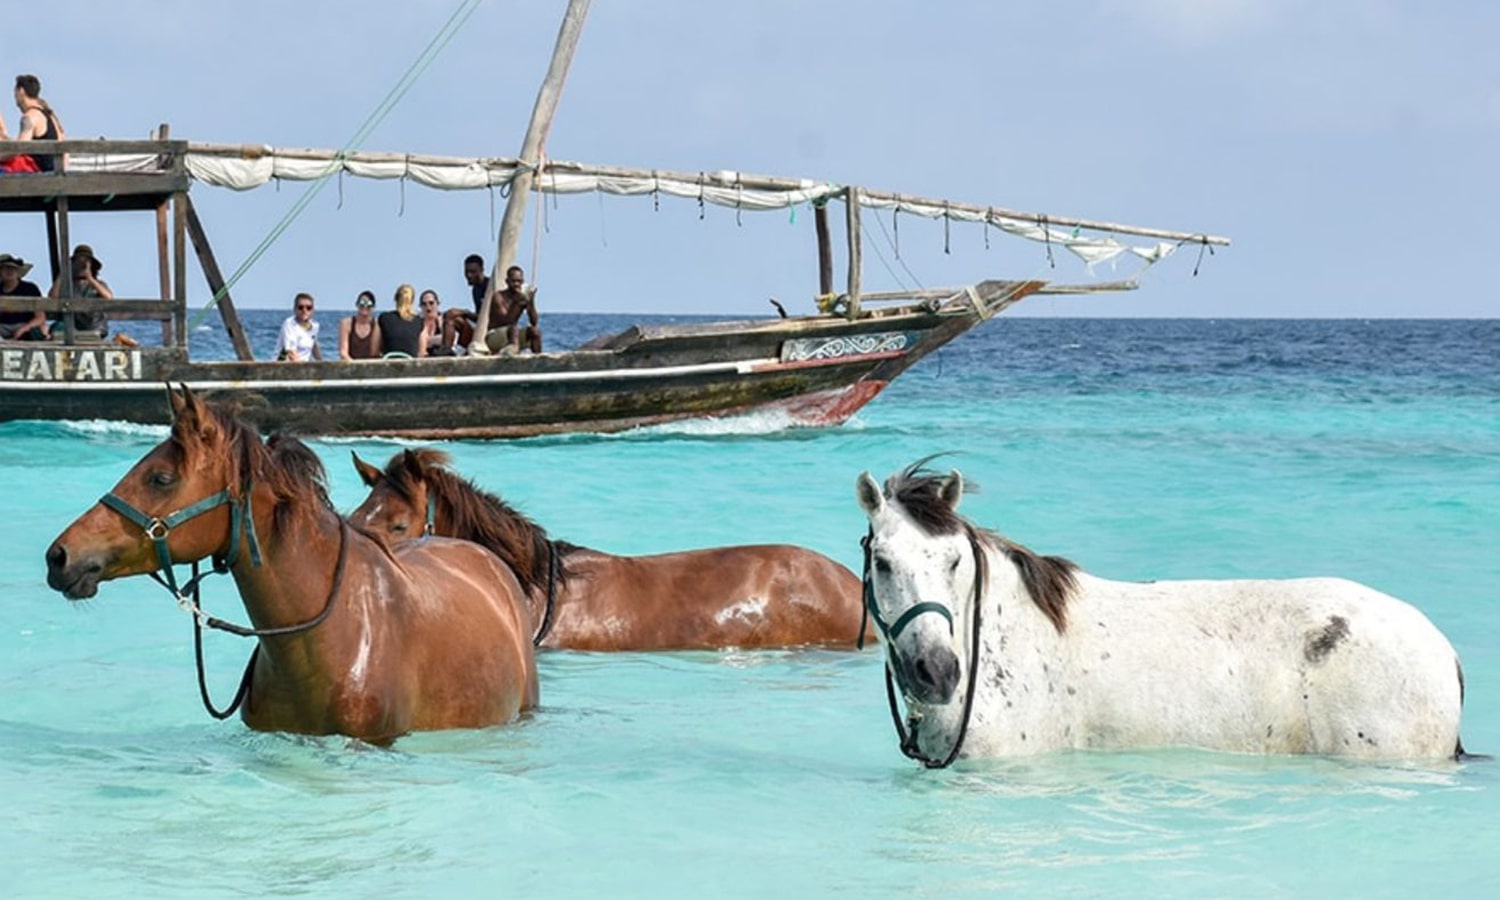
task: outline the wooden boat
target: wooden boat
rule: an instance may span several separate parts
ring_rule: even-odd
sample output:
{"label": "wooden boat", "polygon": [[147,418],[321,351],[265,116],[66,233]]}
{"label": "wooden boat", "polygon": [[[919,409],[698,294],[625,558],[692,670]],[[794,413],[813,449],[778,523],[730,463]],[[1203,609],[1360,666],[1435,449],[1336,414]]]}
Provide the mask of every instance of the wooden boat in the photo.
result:
{"label": "wooden boat", "polygon": [[[64,172],[0,177],[0,212],[40,213],[46,217],[52,278],[67,266],[70,216],[104,211],[155,210],[161,291],[157,297],[94,300],[64,297],[39,303],[50,314],[103,309],[111,319],[157,320],[163,329],[160,347],[89,343],[70,329],[50,342],[0,342],[0,421],[90,419],[166,423],[163,383],[184,383],[203,396],[233,396],[258,425],[316,435],[383,435],[424,439],[513,437],[574,432],[609,432],[680,419],[773,411],[790,426],[830,426],[847,420],[897,376],[961,334],[1032,294],[1131,289],[1134,281],[1068,287],[1031,280],[994,280],[952,289],[875,294],[861,291],[860,212],[869,208],[974,224],[1066,249],[1092,263],[1132,253],[1149,266],[1183,245],[1224,245],[1222,237],[1023,212],[806,180],[725,172],[671,172],[542,160],[538,149],[587,0],[572,1],[520,156],[475,159],[200,144],[162,138],[150,141],[60,141],[47,148],[71,156]],[[686,325],[641,325],[561,353],[290,364],[255,360],[189,192],[194,183],[245,190],[272,180],[325,180],[332,176],[405,180],[446,190],[510,188],[496,271],[511,260],[528,191],[681,197],[747,211],[813,206],[820,265],[819,314]],[[192,246],[239,358],[215,361],[192,359],[188,344],[187,246]],[[843,204],[849,269],[843,291],[834,292],[827,207]],[[35,299],[0,298],[2,311],[34,311]],[[37,150],[36,143],[0,142],[0,157]],[[1152,241],[1128,245],[1127,235]]]}

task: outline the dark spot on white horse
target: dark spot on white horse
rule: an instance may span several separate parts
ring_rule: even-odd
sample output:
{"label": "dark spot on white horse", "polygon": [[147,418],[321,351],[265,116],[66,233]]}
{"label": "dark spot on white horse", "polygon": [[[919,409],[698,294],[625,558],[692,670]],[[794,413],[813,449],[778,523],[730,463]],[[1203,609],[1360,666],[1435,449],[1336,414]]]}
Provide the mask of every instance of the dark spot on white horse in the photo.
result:
{"label": "dark spot on white horse", "polygon": [[1320,663],[1342,643],[1350,635],[1348,622],[1343,616],[1329,616],[1328,623],[1322,628],[1307,635],[1304,651],[1305,659],[1310,663]]}
{"label": "dark spot on white horse", "polygon": [[1068,695],[1073,697],[1077,693],[1074,687],[1069,686],[1066,690]]}
{"label": "dark spot on white horse", "polygon": [[1111,654],[1107,651],[1106,651],[1101,654],[1100,659],[1102,661],[1106,661],[1111,658]]}
{"label": "dark spot on white horse", "polygon": [[1274,724],[1268,724],[1266,730],[1266,737],[1268,738],[1272,737],[1274,729]]}
{"label": "dark spot on white horse", "polygon": [[1027,736],[1025,732],[1023,731],[1020,733],[1020,737],[1023,742],[1027,740]]}

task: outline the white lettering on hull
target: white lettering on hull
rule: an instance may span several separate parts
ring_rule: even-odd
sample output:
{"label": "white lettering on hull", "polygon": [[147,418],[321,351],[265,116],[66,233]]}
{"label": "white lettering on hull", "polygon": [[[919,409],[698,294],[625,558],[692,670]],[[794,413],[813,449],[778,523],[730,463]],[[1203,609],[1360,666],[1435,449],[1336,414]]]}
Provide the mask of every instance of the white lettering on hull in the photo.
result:
{"label": "white lettering on hull", "polygon": [[67,348],[40,347],[36,348],[7,348],[0,351],[0,381],[90,381],[123,382],[140,380],[142,376],[142,353],[138,350],[103,348]]}

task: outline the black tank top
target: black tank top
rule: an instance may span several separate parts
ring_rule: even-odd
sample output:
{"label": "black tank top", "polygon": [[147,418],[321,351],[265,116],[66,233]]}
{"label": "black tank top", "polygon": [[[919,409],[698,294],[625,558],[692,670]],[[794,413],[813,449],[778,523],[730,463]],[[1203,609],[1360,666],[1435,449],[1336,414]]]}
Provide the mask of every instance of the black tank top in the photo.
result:
{"label": "black tank top", "polygon": [[[58,134],[54,113],[50,108],[44,105],[40,108],[47,125],[46,130],[35,139],[42,140],[57,140]],[[53,155],[32,154],[39,170],[45,172],[55,171],[57,167],[57,157]]]}
{"label": "black tank top", "polygon": [[381,314],[378,319],[379,326],[381,330],[383,351],[388,354],[395,352],[404,353],[414,358],[419,355],[423,326],[421,318],[415,317],[409,320],[403,319],[397,312],[388,311]]}

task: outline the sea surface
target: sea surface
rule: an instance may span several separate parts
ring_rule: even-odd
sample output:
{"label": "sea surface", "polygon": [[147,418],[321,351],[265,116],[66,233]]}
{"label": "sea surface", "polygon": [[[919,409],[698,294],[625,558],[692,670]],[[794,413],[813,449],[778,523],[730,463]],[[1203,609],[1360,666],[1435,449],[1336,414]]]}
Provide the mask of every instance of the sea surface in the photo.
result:
{"label": "sea surface", "polygon": [[[204,713],[194,683],[190,620],[147,578],[107,583],[95,600],[71,604],[45,586],[45,546],[163,436],[164,430],[98,422],[0,423],[0,897],[630,897],[1483,896],[1500,884],[1500,761],[1413,765],[1231,755],[1182,749],[1067,753],[925,771],[899,754],[884,700],[881,652],[544,653],[541,709],[514,727],[410,736],[386,751],[343,739],[257,734]],[[1469,751],[1500,753],[1500,321],[1057,320],[1001,317],[920,364],[842,428],[790,431],[768,418],[697,422],[616,435],[444,444],[461,470],[572,542],[630,554],[747,542],[802,543],[857,569],[864,522],[852,489],[861,469],[880,477],[931,453],[983,488],[962,502],[967,516],[1041,552],[1067,555],[1095,574],[1124,580],[1344,575],[1420,606],[1457,646],[1468,679],[1463,739]],[[363,497],[348,451],[382,460],[405,445],[384,440],[317,440],[339,508],[352,509]],[[221,704],[231,695],[250,646],[218,634],[207,640],[211,689]],[[612,317],[547,316],[549,345],[563,346],[626,324]],[[211,610],[229,619],[243,612],[231,585],[220,580],[204,591]],[[263,357],[284,313],[252,312],[246,316]],[[207,328],[193,336],[200,353],[228,355],[221,332]]]}

